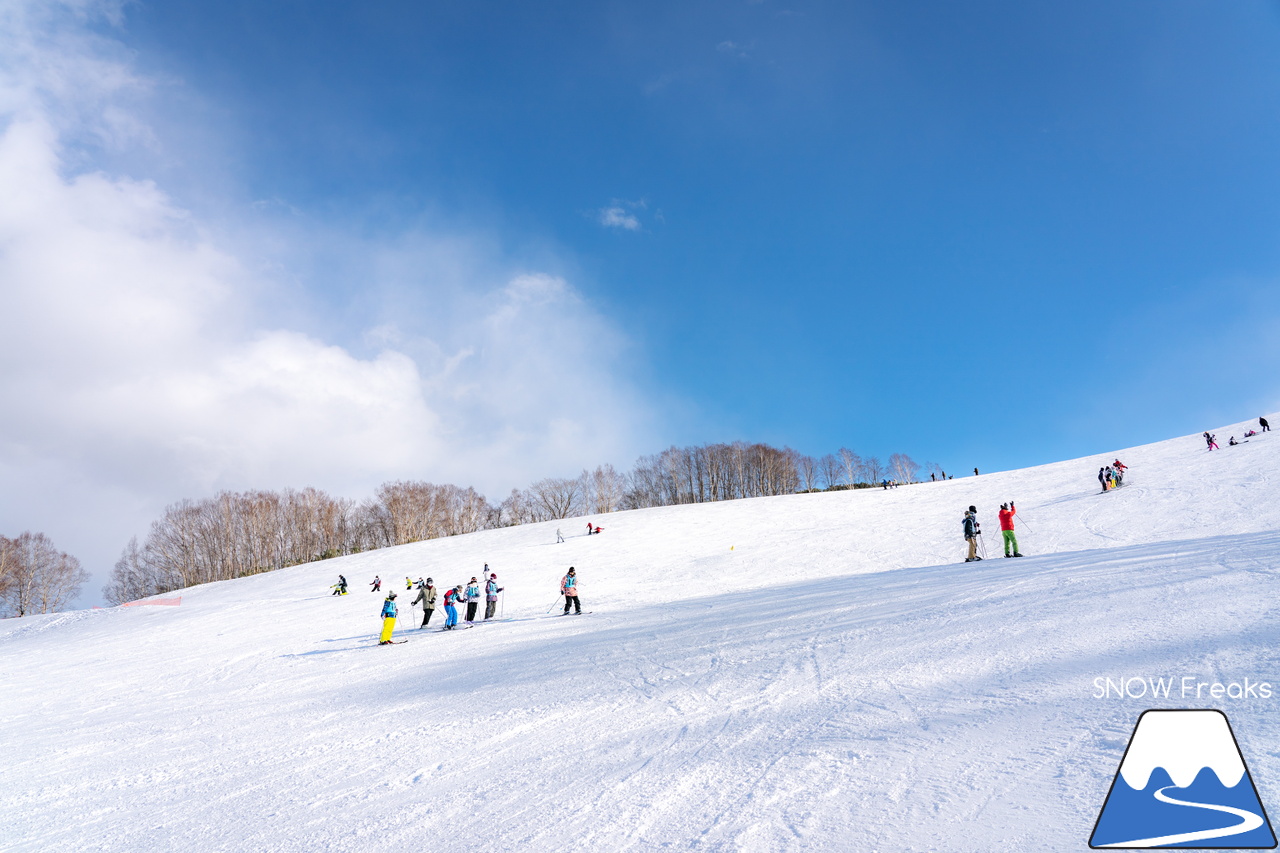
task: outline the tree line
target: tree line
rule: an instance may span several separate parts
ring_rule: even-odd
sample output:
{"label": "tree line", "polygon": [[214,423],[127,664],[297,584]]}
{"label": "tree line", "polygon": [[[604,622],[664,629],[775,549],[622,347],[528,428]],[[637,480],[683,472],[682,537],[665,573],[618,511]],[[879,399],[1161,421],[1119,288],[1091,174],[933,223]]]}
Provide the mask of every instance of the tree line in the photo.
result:
{"label": "tree line", "polygon": [[848,448],[817,458],[759,443],[734,442],[668,449],[639,459],[631,472],[623,474],[608,464],[571,478],[546,478],[513,492],[496,506],[470,487],[414,481],[383,483],[369,500],[359,503],[311,488],[301,490],[226,492],[201,500],[184,500],[167,507],[140,545],[136,538],[126,546],[102,593],[108,602],[117,604],[202,583],[235,578],[328,558],[480,530],[633,509],[870,486],[887,479],[913,483],[923,467],[904,454],[894,454],[885,462],[876,457],[862,457]]}

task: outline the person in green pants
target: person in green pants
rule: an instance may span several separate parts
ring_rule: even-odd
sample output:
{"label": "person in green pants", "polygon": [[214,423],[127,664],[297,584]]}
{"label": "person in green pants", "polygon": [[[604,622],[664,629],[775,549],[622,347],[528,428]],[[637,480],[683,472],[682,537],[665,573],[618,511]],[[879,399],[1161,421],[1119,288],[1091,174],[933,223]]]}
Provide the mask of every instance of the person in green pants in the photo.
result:
{"label": "person in green pants", "polygon": [[1013,518],[1016,513],[1016,507],[1012,501],[1007,504],[1002,504],[998,516],[1002,533],[1005,557],[1020,557],[1024,556],[1019,552],[1014,526]]}

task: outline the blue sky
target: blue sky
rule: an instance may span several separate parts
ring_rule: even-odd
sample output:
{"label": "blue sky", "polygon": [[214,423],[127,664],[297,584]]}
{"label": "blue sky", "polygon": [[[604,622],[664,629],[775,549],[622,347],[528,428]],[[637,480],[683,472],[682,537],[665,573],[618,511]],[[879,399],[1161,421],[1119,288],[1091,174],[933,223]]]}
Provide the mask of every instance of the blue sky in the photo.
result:
{"label": "blue sky", "polygon": [[[374,216],[373,228],[395,229],[424,213],[490,230],[517,261],[533,247],[553,246],[581,291],[634,337],[653,393],[684,400],[666,422],[663,443],[758,437],[817,453],[846,444],[882,454],[901,449],[954,467],[1006,467],[1187,431],[1276,402],[1272,342],[1236,336],[1274,332],[1280,87],[1280,18],[1274,4],[826,3],[507,4],[172,2],[130,8],[124,38],[148,69],[178,75],[232,125],[224,155],[250,197],[284,199],[318,217]],[[635,219],[637,230],[601,227],[598,211],[617,206]],[[340,282],[315,282],[335,299],[349,298]]]}
{"label": "blue sky", "polygon": [[[6,428],[0,467],[38,497],[3,505],[7,528],[33,527],[112,556],[168,502],[221,489],[313,484],[358,497],[385,478],[473,482],[494,500],[534,479],[610,462],[621,468],[670,444],[759,439],[818,455],[843,446],[882,457],[899,450],[957,473],[1034,464],[1184,434],[1278,409],[1280,164],[1280,11],[1275,3],[591,3],[107,2],[20,2],[5,11],[0,114],[12,175],[41,175],[26,195],[11,192],[3,270],[31,341],[10,341],[8,390],[61,389]],[[89,294],[123,319],[113,325],[62,314]],[[54,522],[73,489],[79,525]]]}

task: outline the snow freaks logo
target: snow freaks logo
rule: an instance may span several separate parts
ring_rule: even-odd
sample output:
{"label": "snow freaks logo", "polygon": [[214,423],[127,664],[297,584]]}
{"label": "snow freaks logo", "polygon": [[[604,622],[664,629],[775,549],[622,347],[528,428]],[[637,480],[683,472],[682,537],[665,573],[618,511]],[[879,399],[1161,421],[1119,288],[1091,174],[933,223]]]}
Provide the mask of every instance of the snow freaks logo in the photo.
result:
{"label": "snow freaks logo", "polygon": [[1140,716],[1089,841],[1090,848],[1131,848],[1272,849],[1278,844],[1226,716],[1218,710],[1148,710]]}

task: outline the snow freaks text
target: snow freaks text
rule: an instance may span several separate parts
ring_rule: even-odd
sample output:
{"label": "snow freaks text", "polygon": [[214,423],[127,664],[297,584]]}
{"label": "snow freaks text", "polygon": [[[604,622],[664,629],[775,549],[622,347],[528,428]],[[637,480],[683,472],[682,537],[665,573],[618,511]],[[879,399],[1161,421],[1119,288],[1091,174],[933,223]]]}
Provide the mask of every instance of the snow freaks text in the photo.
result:
{"label": "snow freaks text", "polygon": [[1240,681],[1223,682],[1203,680],[1195,676],[1167,677],[1132,676],[1128,677],[1098,677],[1093,680],[1093,699],[1176,699],[1180,700],[1271,699],[1274,693],[1272,685],[1268,682],[1255,680],[1246,677]]}

